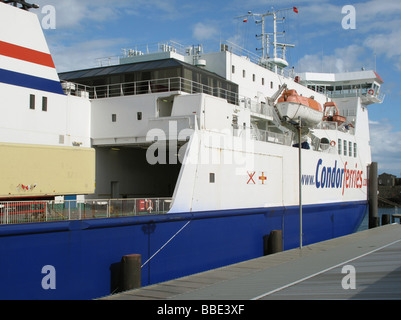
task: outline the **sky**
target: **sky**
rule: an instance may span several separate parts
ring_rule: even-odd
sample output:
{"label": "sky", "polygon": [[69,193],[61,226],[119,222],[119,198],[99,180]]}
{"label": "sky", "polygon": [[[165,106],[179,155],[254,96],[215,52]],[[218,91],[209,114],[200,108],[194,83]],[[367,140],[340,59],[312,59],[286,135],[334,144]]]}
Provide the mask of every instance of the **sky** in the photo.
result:
{"label": "sky", "polygon": [[[291,10],[285,12],[285,22],[279,25],[280,29],[285,30],[285,37],[279,40],[286,43],[294,44],[295,48],[287,49],[287,59],[296,72],[335,72],[358,71],[362,68],[376,70],[384,81],[381,90],[386,96],[383,104],[375,104],[368,107],[370,122],[372,160],[378,162],[379,174],[384,172],[401,176],[401,43],[400,39],[401,23],[401,0],[395,0],[256,0],[204,0],[200,1],[188,0],[69,0],[31,0],[42,8],[46,5],[55,6],[55,29],[44,30],[58,72],[94,67],[98,64],[96,58],[105,58],[122,54],[122,48],[133,48],[137,45],[172,40],[176,41],[184,45],[193,45],[222,40],[229,40],[238,44],[253,52],[260,45],[254,35],[261,31],[251,18],[245,24],[239,16],[246,15],[248,11],[263,13],[276,9],[298,7],[298,14]],[[350,11],[342,11],[345,5],[352,5],[355,9],[355,28],[344,29],[342,21],[350,22],[347,17]],[[42,22],[47,13],[38,9],[34,11]],[[271,32],[272,24],[268,19],[267,30]]]}

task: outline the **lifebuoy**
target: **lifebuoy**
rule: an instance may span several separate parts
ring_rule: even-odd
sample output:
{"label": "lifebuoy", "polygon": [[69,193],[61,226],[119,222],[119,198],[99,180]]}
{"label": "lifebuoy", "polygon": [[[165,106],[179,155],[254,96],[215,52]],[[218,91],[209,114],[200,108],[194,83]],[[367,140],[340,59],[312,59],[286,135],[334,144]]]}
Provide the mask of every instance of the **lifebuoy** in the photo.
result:
{"label": "lifebuoy", "polygon": [[368,92],[371,96],[372,95],[374,94],[374,90],[373,89],[369,89]]}
{"label": "lifebuoy", "polygon": [[148,199],[145,199],[145,203],[146,211],[147,211],[151,212],[153,209],[153,204],[152,200]]}
{"label": "lifebuoy", "polygon": [[331,146],[334,147],[335,147],[336,143],[333,139],[330,143]]}

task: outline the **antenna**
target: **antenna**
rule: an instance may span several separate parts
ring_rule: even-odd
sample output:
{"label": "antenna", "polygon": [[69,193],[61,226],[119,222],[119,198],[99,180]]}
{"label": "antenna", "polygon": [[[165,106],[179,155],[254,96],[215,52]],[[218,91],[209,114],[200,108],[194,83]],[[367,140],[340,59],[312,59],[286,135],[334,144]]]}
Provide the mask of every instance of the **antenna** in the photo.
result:
{"label": "antenna", "polygon": [[376,60],[377,56],[376,52],[376,48],[375,46],[374,53],[374,71],[376,72],[377,71],[376,68]]}
{"label": "antenna", "polygon": [[[16,7],[18,7],[24,10],[28,10],[32,8],[36,9],[40,7],[39,6],[35,4],[32,4],[28,3],[24,0],[0,0],[0,2],[7,3],[5,4],[10,4]],[[19,5],[21,6],[18,6]]]}
{"label": "antenna", "polygon": [[[271,62],[274,66],[274,71],[277,72],[277,67],[287,67],[288,63],[285,59],[285,53],[287,47],[295,47],[294,45],[290,44],[277,43],[277,34],[284,34],[284,32],[277,32],[277,22],[283,22],[285,18],[277,19],[277,13],[283,11],[292,10],[297,13],[299,11],[294,7],[290,8],[281,9],[274,11],[274,7],[272,12],[268,11],[268,12],[262,14],[258,13],[253,13],[249,10],[247,15],[241,16],[236,18],[245,18],[247,20],[248,17],[256,17],[260,19],[258,20],[255,19],[255,23],[261,25],[261,33],[255,36],[262,40],[262,48],[255,50],[262,50],[262,62]],[[273,33],[265,33],[265,18],[268,16],[273,16]],[[269,40],[271,35],[273,35],[273,58],[269,59]],[[282,49],[282,58],[277,57],[277,49],[278,47]]]}

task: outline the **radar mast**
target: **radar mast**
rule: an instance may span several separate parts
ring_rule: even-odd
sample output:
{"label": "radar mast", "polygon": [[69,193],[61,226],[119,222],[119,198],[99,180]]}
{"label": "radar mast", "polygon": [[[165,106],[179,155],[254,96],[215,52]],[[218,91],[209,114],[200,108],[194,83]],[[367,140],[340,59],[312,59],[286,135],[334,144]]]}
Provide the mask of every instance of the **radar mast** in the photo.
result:
{"label": "radar mast", "polygon": [[[267,13],[253,13],[249,10],[247,15],[241,16],[237,18],[243,18],[254,17],[255,23],[261,25],[261,33],[255,36],[261,40],[262,44],[262,48],[256,49],[257,51],[262,50],[262,56],[261,61],[263,64],[270,63],[274,66],[274,72],[277,73],[278,67],[284,68],[288,66],[288,62],[286,60],[285,53],[287,47],[295,47],[295,45],[282,43],[277,42],[277,35],[281,34],[285,34],[285,32],[277,32],[277,22],[283,22],[285,19],[285,17],[281,18],[277,18],[277,12],[292,10],[297,13],[298,11],[296,7],[288,8],[276,10],[265,12]],[[269,33],[265,32],[265,18],[269,16],[273,16],[273,33]],[[270,58],[269,53],[270,44],[269,42],[270,36],[273,36],[273,56],[274,57]],[[282,48],[282,58],[278,57],[277,48]]]}

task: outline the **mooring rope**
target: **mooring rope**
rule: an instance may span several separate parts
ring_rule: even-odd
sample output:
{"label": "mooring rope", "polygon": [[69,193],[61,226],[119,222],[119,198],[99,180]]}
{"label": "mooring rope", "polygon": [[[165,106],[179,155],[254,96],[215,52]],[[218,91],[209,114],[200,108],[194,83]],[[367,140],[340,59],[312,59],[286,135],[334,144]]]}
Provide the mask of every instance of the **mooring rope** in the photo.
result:
{"label": "mooring rope", "polygon": [[141,267],[142,268],[152,259],[163,249],[166,245],[182,231],[191,221],[190,219],[180,230],[178,230],[165,244],[164,242],[163,246],[156,251]]}

